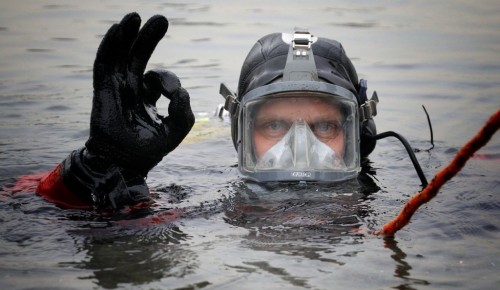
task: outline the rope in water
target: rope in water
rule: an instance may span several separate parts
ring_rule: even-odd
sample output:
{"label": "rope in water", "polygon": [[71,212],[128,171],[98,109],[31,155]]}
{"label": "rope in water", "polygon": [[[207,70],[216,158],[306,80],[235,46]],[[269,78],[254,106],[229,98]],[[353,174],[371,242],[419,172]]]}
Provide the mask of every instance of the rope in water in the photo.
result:
{"label": "rope in water", "polygon": [[453,160],[444,168],[439,171],[428,185],[424,189],[413,196],[404,206],[400,213],[392,220],[384,225],[380,231],[374,233],[378,235],[394,236],[394,234],[408,224],[412,216],[415,212],[422,204],[426,203],[436,196],[443,184],[449,180],[461,170],[469,158],[479,149],[486,144],[500,127],[500,109],[492,115],[476,135],[465,144],[455,156]]}

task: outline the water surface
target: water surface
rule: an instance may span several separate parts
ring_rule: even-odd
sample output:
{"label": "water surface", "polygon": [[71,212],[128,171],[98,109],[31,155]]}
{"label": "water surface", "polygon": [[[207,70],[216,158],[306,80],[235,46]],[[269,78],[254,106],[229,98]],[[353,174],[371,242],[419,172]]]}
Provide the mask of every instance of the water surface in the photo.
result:
{"label": "water surface", "polygon": [[[318,1],[253,1],[242,3],[218,0],[209,2],[187,1],[95,1],[73,2],[44,0],[0,3],[0,256],[0,288],[5,289],[384,289],[497,289],[498,279],[500,224],[499,174],[500,140],[498,133],[435,198],[416,213],[411,223],[392,240],[354,234],[353,228],[378,229],[398,213],[405,201],[421,186],[402,145],[391,139],[379,141],[360,179],[326,187],[279,186],[266,188],[243,181],[236,169],[236,154],[231,141],[229,123],[212,115],[222,100],[217,91],[221,81],[236,89],[241,63],[256,40],[271,32],[291,32],[294,27],[308,27],[313,34],[340,40],[362,79],[368,79],[369,91],[377,90],[380,101],[376,122],[379,132],[391,130],[401,133],[418,149],[430,148],[428,124],[421,106],[425,105],[433,121],[435,149],[415,153],[428,179],[448,163],[463,144],[472,137],[488,117],[500,107],[500,6],[497,1]],[[92,65],[99,42],[109,26],[131,11],[138,11],[144,20],[157,13],[165,15],[170,21],[169,31],[157,48],[148,67],[173,69],[190,93],[197,122],[188,139],[151,171],[147,182],[158,195],[157,207],[145,215],[104,217],[81,211],[62,210],[37,197],[29,187],[12,192],[11,187],[20,176],[48,171],[87,140],[92,96]],[[164,213],[173,209],[186,209],[178,220]],[[167,101],[160,102],[159,110],[166,113]],[[160,217],[161,222],[153,223],[151,217]]]}

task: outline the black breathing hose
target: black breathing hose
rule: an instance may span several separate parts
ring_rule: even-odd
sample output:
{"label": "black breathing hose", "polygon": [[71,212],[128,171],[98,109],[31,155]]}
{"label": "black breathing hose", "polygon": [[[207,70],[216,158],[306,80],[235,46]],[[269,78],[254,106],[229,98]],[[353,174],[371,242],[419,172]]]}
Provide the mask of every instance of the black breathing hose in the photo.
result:
{"label": "black breathing hose", "polygon": [[363,136],[369,139],[376,140],[382,139],[388,137],[394,137],[398,139],[404,146],[411,160],[424,188],[426,187],[428,183],[427,180],[415,155],[412,148],[408,142],[404,137],[397,133],[392,131],[388,131],[376,135],[372,135],[364,134]]}

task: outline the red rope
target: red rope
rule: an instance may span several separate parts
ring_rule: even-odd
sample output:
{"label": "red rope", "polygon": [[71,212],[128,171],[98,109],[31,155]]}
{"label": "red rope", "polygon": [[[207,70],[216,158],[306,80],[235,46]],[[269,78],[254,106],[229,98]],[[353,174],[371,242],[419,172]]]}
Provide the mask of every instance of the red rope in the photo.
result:
{"label": "red rope", "polygon": [[399,214],[392,220],[384,225],[382,229],[374,234],[381,235],[392,236],[398,231],[408,224],[413,214],[422,204],[426,203],[436,196],[442,185],[453,177],[458,172],[462,169],[468,159],[479,149],[486,144],[500,127],[500,110],[493,114],[477,134],[464,145],[449,164],[438,172],[433,179],[424,189],[413,196],[405,205]]}

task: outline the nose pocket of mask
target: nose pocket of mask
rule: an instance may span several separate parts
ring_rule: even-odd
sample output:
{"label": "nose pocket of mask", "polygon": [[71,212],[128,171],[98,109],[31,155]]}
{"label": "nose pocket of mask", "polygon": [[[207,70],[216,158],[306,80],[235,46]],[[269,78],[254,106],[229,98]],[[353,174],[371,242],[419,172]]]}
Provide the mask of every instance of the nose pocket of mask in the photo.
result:
{"label": "nose pocket of mask", "polygon": [[335,151],[325,144],[319,141],[314,143],[311,147],[311,167],[317,169],[343,169],[347,167],[344,162]]}
{"label": "nose pocket of mask", "polygon": [[284,169],[312,170],[317,169],[341,169],[345,168],[344,162],[332,148],[318,140],[310,128],[304,121],[299,120],[294,122],[288,132],[284,135],[282,139],[270,148],[258,161],[255,168],[261,170]]}
{"label": "nose pocket of mask", "polygon": [[283,138],[269,149],[258,161],[256,165],[256,169],[264,170],[267,169],[281,169],[288,168],[293,166],[293,157],[292,148],[290,145],[291,140],[290,136],[293,132],[290,130]]}

